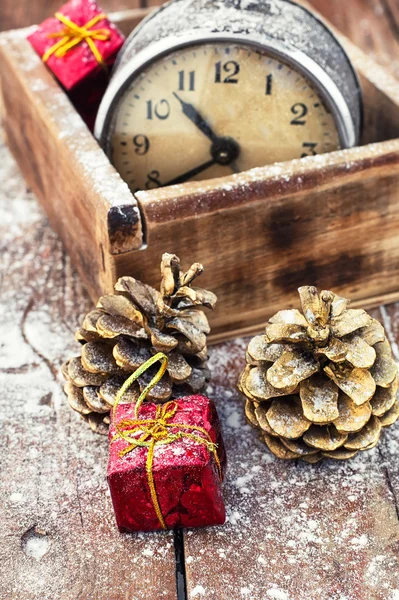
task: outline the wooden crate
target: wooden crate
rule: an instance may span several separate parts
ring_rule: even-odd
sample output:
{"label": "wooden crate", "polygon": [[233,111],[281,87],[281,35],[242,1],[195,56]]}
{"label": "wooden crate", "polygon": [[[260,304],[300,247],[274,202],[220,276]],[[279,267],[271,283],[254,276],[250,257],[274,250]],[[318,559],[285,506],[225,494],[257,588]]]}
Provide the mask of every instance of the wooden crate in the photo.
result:
{"label": "wooden crate", "polygon": [[[160,256],[165,251],[179,254],[185,265],[197,259],[207,267],[200,283],[216,292],[220,304],[212,315],[213,341],[259,330],[272,312],[296,303],[298,285],[311,284],[331,289],[355,299],[354,305],[372,306],[399,298],[399,83],[347,40],[341,38],[360,76],[365,100],[365,123],[362,145],[357,148],[256,169],[220,179],[140,192],[133,196],[109,162],[57,83],[26,40],[27,29],[0,34],[0,102],[7,141],[28,183],[44,207],[51,223],[62,239],[93,299],[110,290],[120,275],[131,275],[158,286]],[[138,9],[110,15],[127,34],[141,20],[146,11]]]}

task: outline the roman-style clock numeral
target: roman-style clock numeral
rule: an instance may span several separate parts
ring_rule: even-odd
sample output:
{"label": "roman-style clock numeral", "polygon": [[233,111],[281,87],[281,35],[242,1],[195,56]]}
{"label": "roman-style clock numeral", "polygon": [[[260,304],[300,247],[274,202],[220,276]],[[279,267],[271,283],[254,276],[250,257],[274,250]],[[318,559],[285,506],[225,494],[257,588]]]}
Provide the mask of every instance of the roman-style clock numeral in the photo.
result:
{"label": "roman-style clock numeral", "polygon": [[304,118],[308,113],[308,109],[306,105],[302,103],[295,103],[291,108],[291,112],[295,115],[296,115],[294,119],[291,120],[291,125],[297,125],[302,126],[306,125],[306,121]]}
{"label": "roman-style clock numeral", "polygon": [[168,101],[162,98],[154,107],[151,99],[146,102],[147,110],[147,119],[152,120],[154,116],[160,120],[164,120],[168,118],[170,114],[170,106]]}
{"label": "roman-style clock numeral", "polygon": [[[179,80],[178,83],[178,87],[179,91],[184,91],[185,89],[186,78],[186,74],[184,70],[182,70],[178,72],[178,76]],[[194,91],[195,89],[195,71],[190,71],[188,74],[188,91]]]}
{"label": "roman-style clock numeral", "polygon": [[150,147],[150,143],[148,137],[142,134],[138,134],[133,137],[133,143],[135,147],[135,153],[140,156],[145,155],[148,151]]}
{"label": "roman-style clock numeral", "polygon": [[265,95],[272,95],[273,81],[273,76],[274,75],[270,74],[266,76],[266,82]]}
{"label": "roman-style clock numeral", "polygon": [[[239,82],[237,76],[240,71],[240,65],[235,61],[230,60],[224,63],[223,65],[221,61],[216,62],[215,67],[215,83],[231,83],[235,84]],[[222,71],[224,72],[222,75]]]}

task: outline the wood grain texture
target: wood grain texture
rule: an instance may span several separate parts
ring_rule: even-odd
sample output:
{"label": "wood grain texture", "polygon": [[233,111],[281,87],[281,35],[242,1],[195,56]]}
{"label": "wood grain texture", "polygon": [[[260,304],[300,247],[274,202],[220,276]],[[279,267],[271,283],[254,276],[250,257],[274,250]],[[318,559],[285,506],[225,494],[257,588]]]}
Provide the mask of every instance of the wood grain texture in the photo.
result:
{"label": "wood grain texture", "polygon": [[93,295],[98,295],[98,285],[112,291],[113,284],[112,253],[139,248],[142,243],[141,219],[137,206],[126,185],[115,171],[61,89],[24,38],[26,34],[23,29],[18,36],[3,34],[0,41],[0,80],[5,132],[8,143],[14,155],[18,157],[25,178],[44,206],[54,228],[60,235],[82,277]]}
{"label": "wood grain texture", "polygon": [[116,11],[110,15],[113,22],[118,25],[118,26],[125,36],[127,37],[140,22],[154,9],[151,7],[145,7],[141,8]]}
{"label": "wood grain texture", "polygon": [[341,0],[310,0],[308,1],[356,45],[367,52],[369,56],[378,62],[393,74],[399,77],[399,65],[397,57],[399,56],[398,13],[398,7],[397,0],[352,0],[346,3]]}
{"label": "wood grain texture", "polygon": [[51,229],[33,194],[29,193],[9,151],[0,143],[0,168],[2,183],[0,194],[0,249],[2,260],[0,283],[0,419],[1,423],[0,450],[2,458],[0,477],[1,500],[0,521],[0,598],[6,600],[112,600],[175,599],[175,583],[173,535],[120,535],[117,530],[106,482],[107,440],[91,432],[78,416],[70,411],[63,393],[60,366],[67,356],[79,354],[79,345],[73,341],[74,329],[91,304],[56,235]]}
{"label": "wood grain texture", "polygon": [[[118,276],[129,275],[144,278],[155,287],[159,284],[158,264],[164,250],[176,252],[190,260],[201,260],[207,267],[206,281],[219,295],[219,307],[211,319],[214,341],[255,330],[286,297],[290,303],[296,284],[306,281],[333,288],[367,305],[374,305],[378,299],[398,299],[397,277],[398,273],[397,192],[399,177],[395,171],[398,157],[398,144],[394,141],[263,168],[212,182],[189,183],[176,187],[138,193],[135,199],[128,191],[38,57],[32,53],[22,31],[16,36],[3,34],[0,69],[6,132],[10,146],[28,182],[43,204],[53,225],[72,257],[94,300],[103,292],[110,292]],[[345,42],[362,79],[365,95],[365,143],[399,137],[399,83],[349,42]],[[137,9],[129,13],[119,12],[115,18],[128,32],[146,13],[146,9]],[[382,193],[385,209],[381,211],[376,200]],[[145,240],[142,233],[141,218],[145,221]],[[48,168],[48,156],[52,159],[52,169]]]}
{"label": "wood grain texture", "polygon": [[[56,12],[63,3],[62,0],[50,0],[42,1],[36,0],[32,2],[28,0],[19,0],[17,3],[12,0],[2,0],[0,7],[0,31],[25,27],[29,25],[39,23]],[[102,0],[99,3],[105,12],[117,11],[140,8],[146,5],[142,0]]]}
{"label": "wood grain texture", "polygon": [[185,541],[188,598],[260,600],[341,600],[382,600],[393,599],[399,588],[399,524],[397,511],[398,475],[395,456],[399,446],[398,427],[386,432],[378,448],[347,463],[327,462],[316,468],[299,463],[284,462],[272,457],[251,427],[245,423],[242,412],[242,401],[227,383],[243,362],[243,341],[238,340],[227,345],[223,359],[215,352],[211,365],[218,374],[211,394],[221,414],[228,451],[229,467],[224,489],[228,517],[225,527],[197,532],[186,532]]}
{"label": "wood grain texture", "polygon": [[[395,69],[388,69],[386,63],[382,69],[383,61],[375,59],[375,54],[370,51],[371,42],[368,36],[358,37],[359,26],[353,32],[347,23],[356,23],[355,17],[360,18],[360,14],[367,27],[367,31],[380,33],[388,27],[384,39],[393,46],[389,48],[391,57],[398,55],[399,49],[392,31],[392,18],[388,19],[381,4],[374,2],[374,10],[370,12],[370,6],[362,4],[362,10],[357,2],[349,5],[352,12],[348,13],[342,3],[338,5],[334,2],[326,4],[319,1],[297,0],[310,10],[316,11],[318,15],[335,34],[347,52],[358,75],[363,95],[364,110],[363,117],[363,131],[361,141],[362,145],[385,140],[399,138],[399,91],[398,80],[395,75],[399,76]],[[389,59],[389,67],[395,66],[396,62]],[[377,15],[381,22],[375,27]],[[347,17],[346,21],[342,22],[342,16]],[[377,56],[382,56],[380,51]]]}
{"label": "wood grain texture", "polygon": [[[315,165],[314,161],[296,161],[294,171],[290,163],[263,168],[231,178],[182,185],[178,187],[137,194],[146,227],[147,243],[154,256],[160,256],[165,247],[190,261],[198,257],[207,265],[202,284],[212,288],[219,297],[219,305],[211,316],[213,336],[224,335],[232,337],[234,333],[254,331],[276,310],[292,304],[296,299],[296,288],[306,281],[325,289],[335,289],[363,304],[366,297],[371,305],[384,287],[384,293],[396,293],[399,259],[399,239],[397,235],[399,224],[398,186],[399,142],[395,141],[341,152],[335,157],[324,155]],[[158,265],[147,252],[141,252],[139,264],[134,263],[134,272],[151,280],[158,280]],[[131,267],[127,254],[117,256],[117,273],[128,272]],[[204,248],[209,250],[208,260]]]}
{"label": "wood grain texture", "polygon": [[[74,351],[73,332],[91,303],[60,244],[25,185],[6,149],[0,148],[0,240],[2,263],[0,282],[0,359],[1,413],[5,435],[0,437],[2,455],[0,529],[0,598],[10,600],[144,600],[175,599],[173,548],[170,535],[120,536],[116,531],[104,478],[106,454],[106,440],[93,436],[67,408],[61,389],[60,363]],[[185,541],[188,599],[203,600],[396,600],[399,593],[398,466],[399,426],[389,429],[378,447],[343,465],[328,463],[315,467],[281,463],[269,455],[254,433],[243,421],[241,401],[234,389],[242,364],[247,340],[239,339],[211,348],[212,396],[218,404],[227,446],[229,469],[225,487],[228,521],[224,528],[187,532]],[[378,191],[387,225],[395,192],[398,151],[396,144],[384,168],[375,155],[370,177],[382,174],[383,185]],[[373,315],[383,321],[399,362],[399,304],[382,308]],[[276,217],[276,238],[282,246],[294,240],[295,216],[289,221],[281,215]],[[354,202],[362,175],[351,162],[347,201]],[[356,228],[359,212],[348,215],[354,248],[367,242]],[[351,268],[332,274],[338,279],[341,273],[353,280],[353,294],[358,293],[356,255],[355,251]],[[333,3],[349,21],[352,3],[331,1],[322,3],[328,11]],[[380,209],[378,198],[366,216],[376,232]],[[323,195],[326,181],[319,181],[320,207],[324,215],[332,208]],[[193,250],[188,230],[182,258],[189,263]],[[214,247],[222,259],[226,251],[218,242],[218,230],[215,225]],[[232,274],[236,265],[227,260],[227,279],[233,292]],[[43,2],[26,3],[26,10],[43,10]],[[248,247],[245,268],[252,269],[252,249]],[[393,241],[396,212],[387,236]],[[280,305],[288,305],[288,297],[281,291]],[[315,232],[310,228],[307,243],[313,244]],[[294,286],[296,275],[288,270],[287,276]],[[14,13],[25,15],[22,1]],[[272,185],[271,177],[267,186],[286,185],[278,179]],[[337,205],[344,211],[350,208],[342,201]],[[327,186],[333,199],[340,194]],[[295,208],[295,194],[287,193]],[[151,267],[158,281],[157,264]],[[14,5],[6,0],[1,9]],[[198,227],[193,215],[190,227]],[[148,213],[155,212],[155,207],[147,206]],[[390,277],[381,275],[382,284]],[[253,276],[262,274],[259,266]]]}
{"label": "wood grain texture", "polygon": [[[386,432],[379,446],[371,453],[365,454],[346,464],[329,463],[315,469],[300,465],[281,463],[270,457],[242,417],[242,401],[231,389],[237,375],[239,363],[244,364],[245,341],[225,342],[223,359],[215,348],[213,357],[214,389],[212,394],[221,412],[230,463],[225,489],[228,514],[227,525],[216,532],[186,533],[185,541],[188,597],[220,600],[234,598],[257,600],[317,600],[321,599],[384,600],[395,598],[399,592],[398,546],[399,540],[399,474],[396,457],[399,450],[398,426]],[[332,18],[332,10],[345,21],[332,21],[365,50],[369,51],[371,42],[380,62],[396,72],[397,44],[385,22],[369,18],[365,2],[325,2],[321,0],[314,3]],[[399,309],[397,304],[376,311],[373,315],[384,323],[397,361],[399,361]],[[358,37],[360,16],[364,19],[370,31],[381,28],[381,35],[371,41],[368,36]],[[374,69],[369,70],[362,56],[363,65],[377,91],[381,80]],[[385,38],[389,57],[384,56],[377,41]],[[327,278],[346,275],[344,266],[329,274]],[[376,15],[381,15],[385,7],[375,1],[374,6]],[[355,285],[357,267],[353,264],[354,269],[350,278]],[[349,271],[351,262],[357,251],[347,256]],[[292,238],[288,230],[282,239],[285,243]],[[347,206],[358,196],[355,191],[348,199]],[[354,233],[358,248],[362,245],[361,237]],[[385,189],[375,197],[385,198]],[[311,234],[307,242],[313,246],[314,241]],[[365,11],[359,15],[355,7]],[[343,230],[341,241],[348,233]],[[292,226],[296,219],[288,219]]]}

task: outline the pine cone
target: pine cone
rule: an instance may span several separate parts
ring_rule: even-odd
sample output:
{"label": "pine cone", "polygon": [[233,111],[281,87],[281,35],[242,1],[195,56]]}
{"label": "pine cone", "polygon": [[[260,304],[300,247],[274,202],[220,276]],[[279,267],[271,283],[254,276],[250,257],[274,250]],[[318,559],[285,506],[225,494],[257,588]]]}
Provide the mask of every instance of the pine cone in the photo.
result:
{"label": "pine cone", "polygon": [[[207,354],[207,335],[211,329],[202,307],[213,308],[217,297],[210,291],[191,287],[192,281],[202,273],[203,265],[194,263],[186,273],[181,272],[179,257],[164,253],[161,264],[162,281],[159,292],[147,285],[131,277],[121,277],[115,285],[116,294],[100,297],[96,308],[87,314],[75,337],[82,345],[81,356],[70,359],[62,368],[67,381],[65,389],[71,408],[80,413],[95,431],[106,434],[109,421],[109,413],[118,391],[124,382],[134,371],[154,354],[161,351],[167,354],[169,359],[167,373],[163,378],[148,394],[147,399],[160,404],[176,397],[201,392],[209,378],[209,372],[206,366]],[[153,366],[138,379],[125,396],[125,400],[135,401],[157,371],[157,367]]]}
{"label": "pine cone", "polygon": [[271,452],[281,459],[301,459],[314,464],[325,457],[341,460],[353,457],[358,451],[372,449],[378,442],[382,428],[392,425],[399,418],[398,389],[398,372],[383,326],[363,310],[348,309],[349,301],[328,291],[318,292],[316,288],[307,286],[298,289],[303,313],[295,309],[281,311],[269,320],[265,334],[254,337],[249,344],[246,357],[247,365],[241,375],[238,388],[247,398],[245,411],[248,421],[258,429]]}

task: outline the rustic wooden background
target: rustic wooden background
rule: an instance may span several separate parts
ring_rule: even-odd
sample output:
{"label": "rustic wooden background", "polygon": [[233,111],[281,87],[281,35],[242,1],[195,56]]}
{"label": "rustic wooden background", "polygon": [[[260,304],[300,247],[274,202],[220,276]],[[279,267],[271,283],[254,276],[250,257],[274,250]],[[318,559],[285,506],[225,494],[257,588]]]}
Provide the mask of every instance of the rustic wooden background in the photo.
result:
{"label": "rustic wooden background", "polygon": [[[120,535],[116,530],[104,476],[107,457],[107,441],[92,434],[66,406],[61,387],[60,363],[78,348],[73,341],[73,331],[91,304],[36,200],[25,185],[6,147],[0,140],[0,428],[1,467],[0,476],[0,600],[155,600],[176,598],[174,537],[170,534]],[[347,463],[326,463],[315,467],[294,463],[282,463],[271,457],[243,419],[241,400],[234,388],[237,376],[243,364],[246,340],[240,339],[211,348],[212,386],[209,393],[219,405],[230,463],[225,489],[228,518],[225,527],[184,533],[187,598],[211,600],[399,600],[399,425],[386,432],[379,446]],[[313,0],[313,4],[355,42],[399,78],[399,5],[397,0]],[[24,26],[39,21],[59,7],[59,0],[0,0],[0,29]],[[399,304],[375,310],[374,314],[386,327],[396,358],[399,362]],[[103,0],[104,10],[120,10],[139,5],[125,0]]]}

